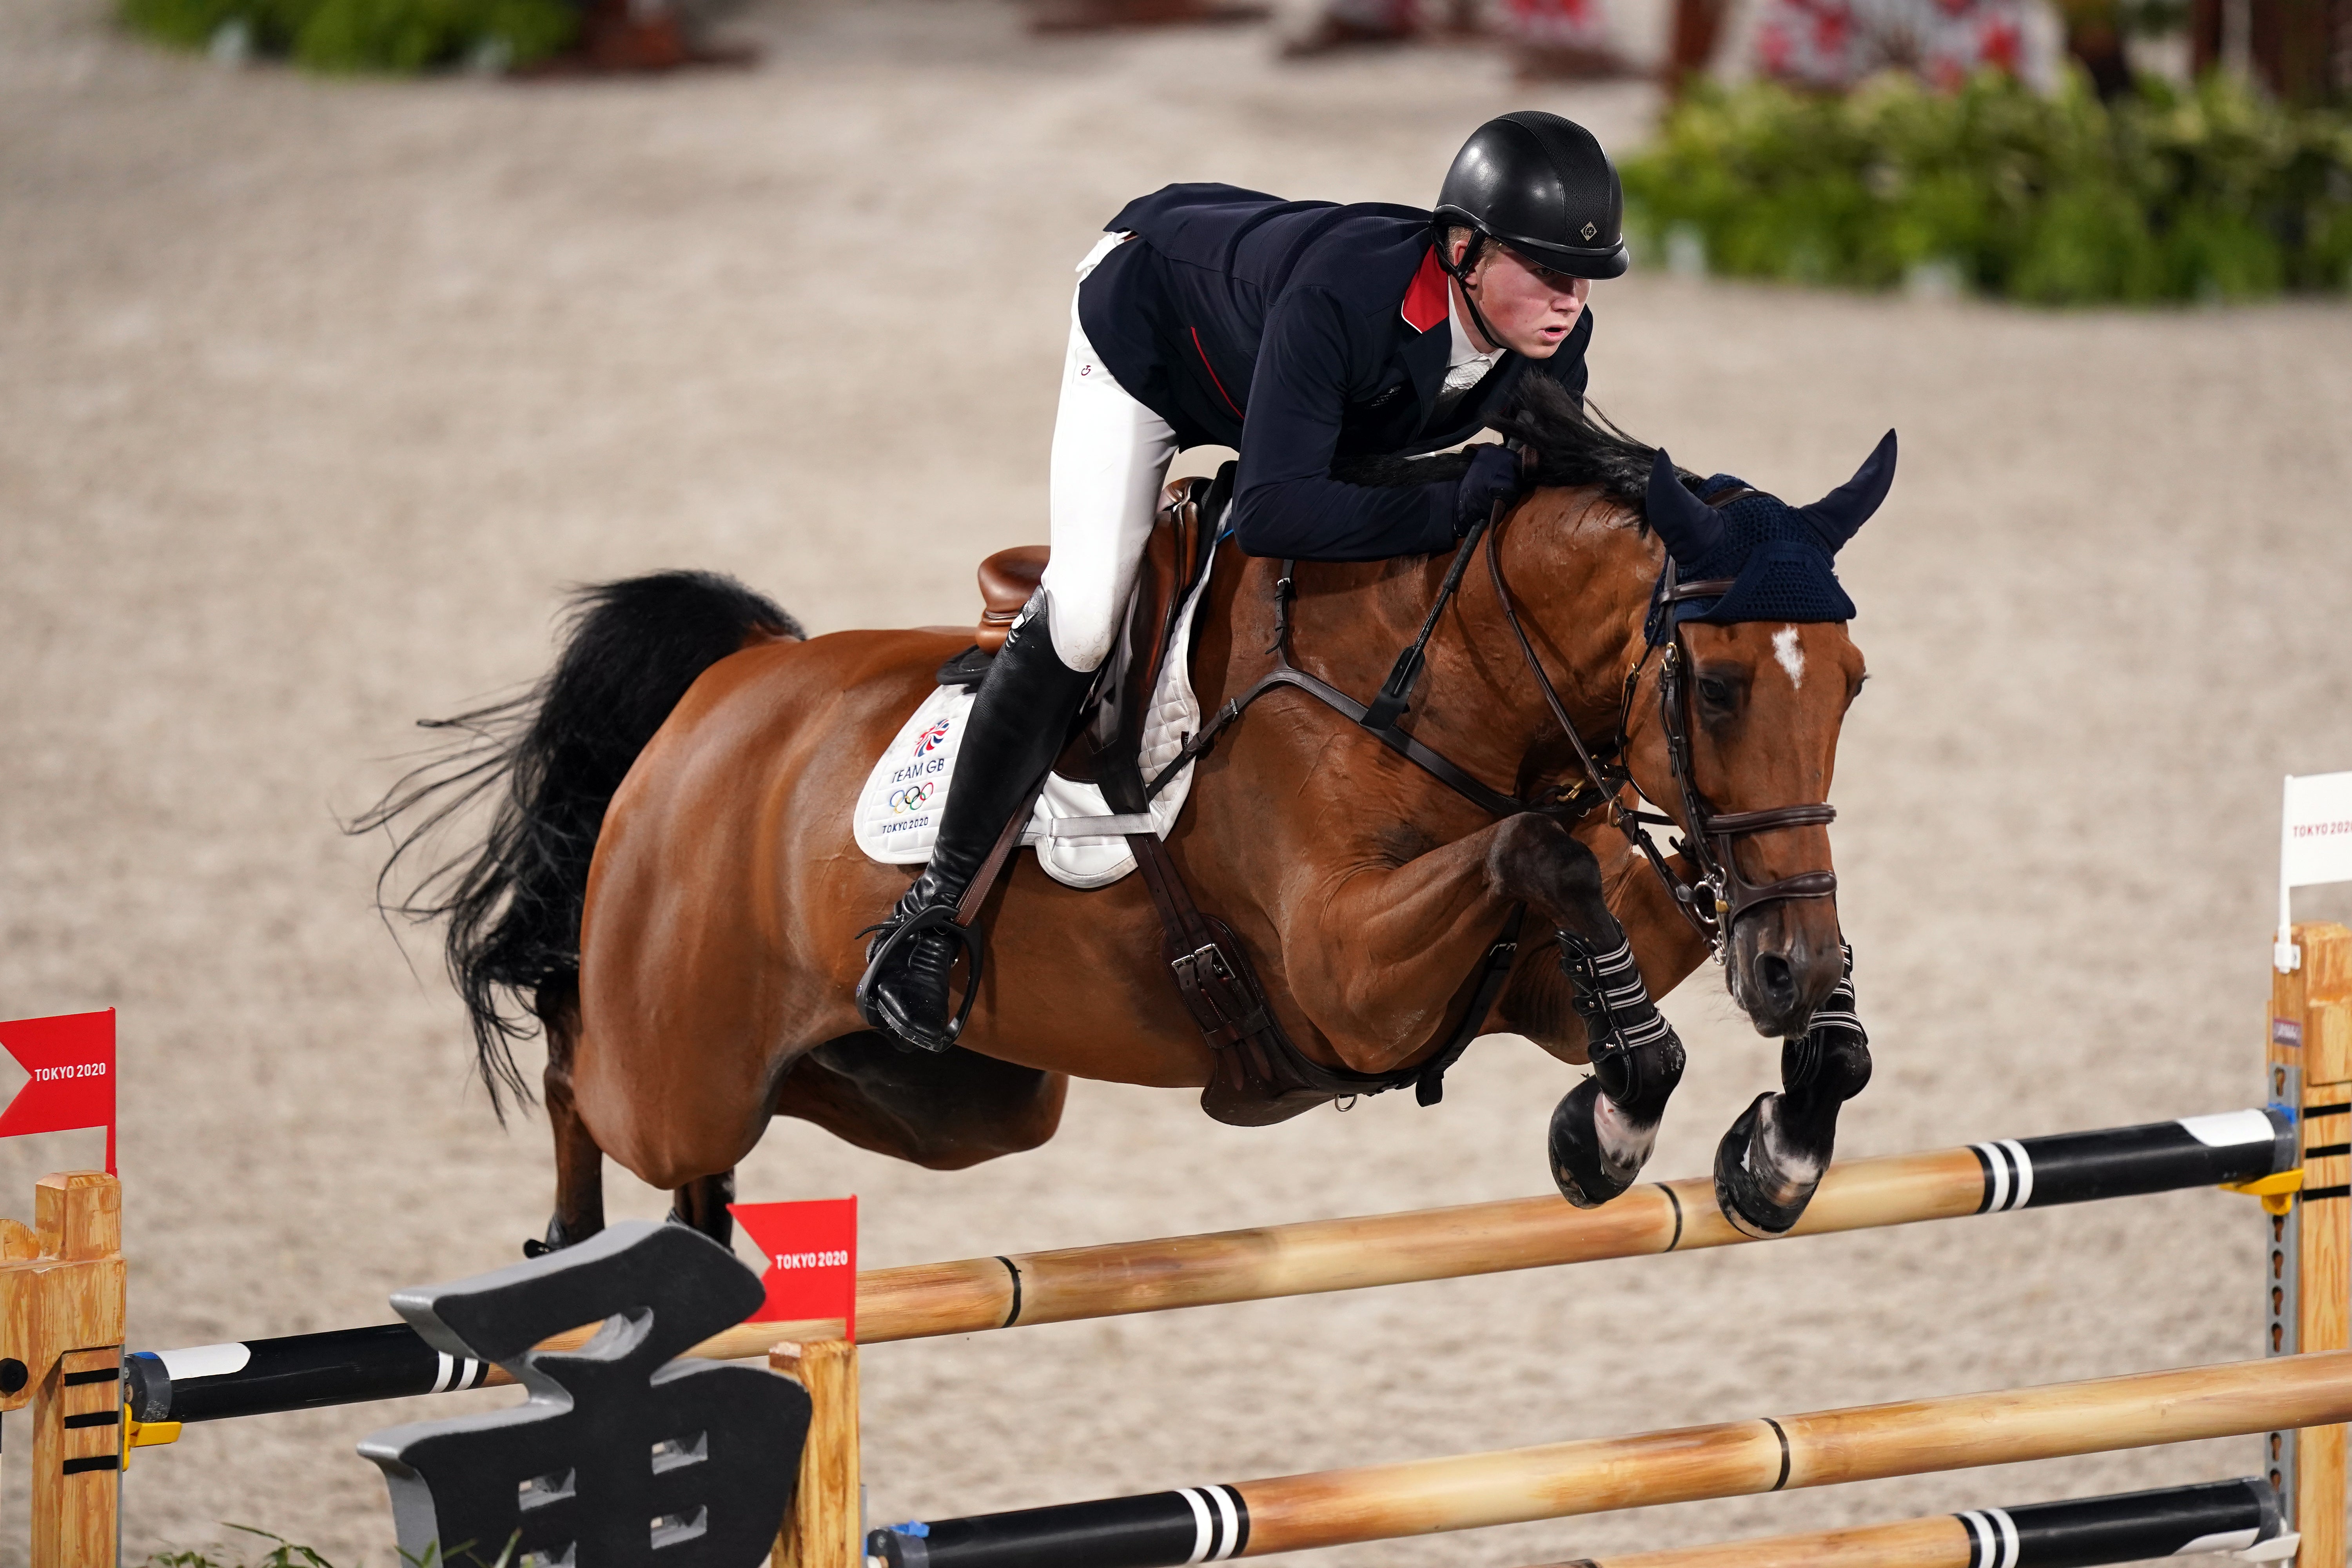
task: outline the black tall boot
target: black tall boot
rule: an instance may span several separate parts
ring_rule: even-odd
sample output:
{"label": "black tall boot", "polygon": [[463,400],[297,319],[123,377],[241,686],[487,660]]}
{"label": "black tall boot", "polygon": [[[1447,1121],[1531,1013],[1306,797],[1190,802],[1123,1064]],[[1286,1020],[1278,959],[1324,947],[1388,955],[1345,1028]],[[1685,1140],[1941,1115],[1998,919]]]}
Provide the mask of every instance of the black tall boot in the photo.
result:
{"label": "black tall boot", "polygon": [[[856,996],[866,1022],[922,1049],[941,1053],[953,1046],[978,988],[981,937],[953,923],[955,908],[1012,816],[1030,801],[1033,791],[1065,743],[1071,719],[1094,681],[1096,672],[1070,670],[1053,647],[1042,593],[1017,620],[983,680],[971,710],[929,862],[879,927]],[[972,958],[964,1004],[950,1015],[950,973],[958,953],[968,945]]]}

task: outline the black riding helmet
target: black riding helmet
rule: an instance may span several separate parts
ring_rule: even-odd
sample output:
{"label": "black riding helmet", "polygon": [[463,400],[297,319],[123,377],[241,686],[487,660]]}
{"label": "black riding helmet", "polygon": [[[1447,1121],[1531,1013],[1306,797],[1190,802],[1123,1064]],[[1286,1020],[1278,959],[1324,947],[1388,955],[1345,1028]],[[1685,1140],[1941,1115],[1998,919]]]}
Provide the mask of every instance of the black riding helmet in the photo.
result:
{"label": "black riding helmet", "polygon": [[[1433,215],[1439,228],[1441,263],[1454,273],[1442,239],[1446,226],[1464,226],[1554,272],[1591,279],[1614,279],[1627,271],[1628,258],[1622,234],[1622,192],[1613,166],[1591,132],[1558,114],[1523,110],[1489,121],[1466,140],[1444,181]],[[1460,270],[1467,271],[1480,246],[1475,239]]]}

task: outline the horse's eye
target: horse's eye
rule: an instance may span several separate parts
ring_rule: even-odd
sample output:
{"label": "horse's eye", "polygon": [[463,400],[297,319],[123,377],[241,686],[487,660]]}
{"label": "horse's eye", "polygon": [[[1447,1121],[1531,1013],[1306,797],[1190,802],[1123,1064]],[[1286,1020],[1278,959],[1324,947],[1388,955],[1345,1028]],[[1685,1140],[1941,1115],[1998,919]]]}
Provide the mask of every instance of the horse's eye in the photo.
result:
{"label": "horse's eye", "polygon": [[1727,709],[1732,706],[1733,693],[1730,685],[1724,680],[1709,677],[1700,677],[1696,682],[1696,689],[1703,702],[1711,708]]}

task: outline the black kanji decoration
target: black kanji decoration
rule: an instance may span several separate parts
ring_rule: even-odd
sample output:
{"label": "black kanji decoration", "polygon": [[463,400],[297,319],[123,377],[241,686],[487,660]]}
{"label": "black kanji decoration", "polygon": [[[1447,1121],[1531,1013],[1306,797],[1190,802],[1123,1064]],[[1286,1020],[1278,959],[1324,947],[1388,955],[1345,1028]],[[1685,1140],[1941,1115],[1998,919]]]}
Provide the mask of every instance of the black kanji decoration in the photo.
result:
{"label": "black kanji decoration", "polygon": [[[453,1284],[400,1291],[392,1305],[436,1351],[499,1363],[529,1389],[529,1402],[512,1410],[395,1427],[369,1436],[359,1450],[385,1472],[402,1552],[422,1563],[494,1563],[511,1548],[511,1568],[751,1568],[766,1557],[792,1500],[810,1419],[810,1398],[797,1383],[762,1368],[677,1357],[702,1340],[747,1318],[764,1300],[761,1279],[721,1245],[680,1225],[620,1224],[572,1247]],[[543,1352],[530,1347],[561,1331],[602,1319],[604,1327],[578,1351]]]}

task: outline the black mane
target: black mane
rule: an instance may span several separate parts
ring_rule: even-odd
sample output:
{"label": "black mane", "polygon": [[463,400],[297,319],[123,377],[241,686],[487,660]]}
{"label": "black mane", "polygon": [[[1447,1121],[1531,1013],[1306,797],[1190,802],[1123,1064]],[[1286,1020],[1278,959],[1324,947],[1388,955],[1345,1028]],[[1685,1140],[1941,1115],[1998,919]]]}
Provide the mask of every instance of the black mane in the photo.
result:
{"label": "black mane", "polygon": [[[1509,407],[1488,421],[1488,427],[1525,445],[1535,457],[1535,482],[1547,487],[1595,487],[1643,521],[1647,486],[1656,451],[1622,430],[1598,410],[1580,402],[1548,375],[1529,374]],[[1379,487],[1421,484],[1458,476],[1467,468],[1468,453],[1458,451],[1424,458],[1372,457],[1349,459],[1334,466],[1333,477],[1353,484]]]}

